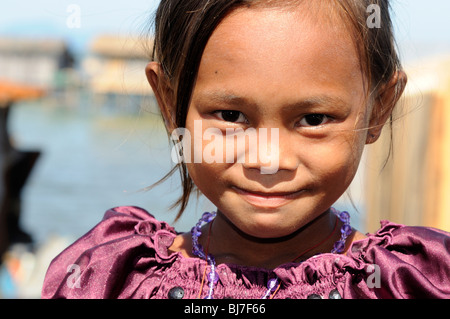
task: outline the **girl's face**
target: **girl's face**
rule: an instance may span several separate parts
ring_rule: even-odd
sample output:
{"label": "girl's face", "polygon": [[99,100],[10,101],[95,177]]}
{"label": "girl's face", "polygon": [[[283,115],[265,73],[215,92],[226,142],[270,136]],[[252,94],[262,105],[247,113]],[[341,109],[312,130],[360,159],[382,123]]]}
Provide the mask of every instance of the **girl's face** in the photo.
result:
{"label": "girl's face", "polygon": [[273,128],[278,129],[278,139],[268,138],[268,150],[275,150],[270,156],[278,156],[278,170],[262,174],[261,169],[268,164],[258,161],[252,161],[227,163],[225,159],[211,163],[205,162],[187,164],[190,176],[201,191],[234,225],[247,234],[261,238],[275,238],[289,235],[324,212],[345,192],[356,172],[367,136],[367,127],[372,107],[367,103],[359,61],[354,42],[339,23],[317,13],[302,11],[302,6],[295,10],[269,9],[238,9],[225,18],[213,33],[204,51],[185,126],[191,133],[192,153],[197,142],[205,149],[212,141],[206,140],[194,140],[194,121],[201,120],[202,133],[208,129],[217,128],[224,134],[215,138],[223,138],[224,144],[226,128],[256,129],[257,135],[263,127],[270,133]]}

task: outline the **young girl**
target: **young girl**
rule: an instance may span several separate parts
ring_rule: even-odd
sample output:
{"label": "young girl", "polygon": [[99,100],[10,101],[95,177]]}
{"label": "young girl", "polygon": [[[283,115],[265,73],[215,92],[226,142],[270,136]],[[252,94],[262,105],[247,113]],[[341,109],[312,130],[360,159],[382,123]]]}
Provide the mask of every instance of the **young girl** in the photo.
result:
{"label": "young girl", "polygon": [[[377,140],[406,84],[406,76],[401,69],[394,46],[388,1],[336,0],[332,1],[210,0],[162,0],[156,15],[154,61],[147,66],[146,73],[157,99],[169,134],[179,127],[185,129],[179,154],[183,160],[179,164],[184,192],[179,202],[183,213],[191,192],[196,189],[207,197],[217,208],[217,212],[205,213],[190,233],[178,233],[166,223],[158,221],[143,209],[135,207],[120,207],[109,210],[99,224],[55,258],[48,270],[42,293],[42,298],[325,298],[450,298],[450,276],[449,233],[428,228],[403,226],[384,221],[376,234],[364,235],[352,228],[349,214],[332,209],[333,203],[344,193],[354,177],[365,145]],[[232,143],[233,156],[220,151],[241,132],[247,132],[251,129],[260,139],[265,128],[278,138],[266,140],[266,152],[251,161],[248,142],[244,148],[244,161],[237,146]],[[214,130],[215,152],[206,152],[213,139],[203,138],[208,130]],[[267,157],[277,164],[275,170],[267,170]],[[368,8],[375,3],[377,15],[370,17]],[[200,160],[192,160],[192,155],[204,155]],[[379,23],[369,23],[369,19],[380,19]],[[215,156],[213,162],[205,156],[209,154]]]}

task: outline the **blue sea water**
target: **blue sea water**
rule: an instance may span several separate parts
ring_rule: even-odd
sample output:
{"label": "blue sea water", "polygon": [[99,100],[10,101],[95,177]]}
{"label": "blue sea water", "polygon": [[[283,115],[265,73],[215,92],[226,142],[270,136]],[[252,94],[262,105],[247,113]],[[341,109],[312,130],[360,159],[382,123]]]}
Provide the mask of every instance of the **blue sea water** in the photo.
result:
{"label": "blue sea water", "polygon": [[[22,198],[22,217],[21,221],[23,228],[32,234],[37,243],[43,242],[51,236],[61,236],[69,238],[78,238],[100,221],[105,211],[110,208],[123,205],[132,205],[144,207],[159,219],[172,223],[176,215],[176,210],[169,211],[168,208],[181,193],[178,174],[174,174],[172,179],[149,191],[141,191],[156,182],[168,172],[173,164],[170,157],[170,146],[159,116],[152,116],[145,112],[133,115],[117,113],[109,113],[50,105],[46,103],[22,103],[13,106],[9,121],[9,130],[16,148],[23,150],[38,150],[42,152],[23,191]],[[189,230],[201,214],[203,209],[208,209],[208,202],[203,200],[196,202],[194,197],[192,203],[181,220],[174,225],[180,231]]]}

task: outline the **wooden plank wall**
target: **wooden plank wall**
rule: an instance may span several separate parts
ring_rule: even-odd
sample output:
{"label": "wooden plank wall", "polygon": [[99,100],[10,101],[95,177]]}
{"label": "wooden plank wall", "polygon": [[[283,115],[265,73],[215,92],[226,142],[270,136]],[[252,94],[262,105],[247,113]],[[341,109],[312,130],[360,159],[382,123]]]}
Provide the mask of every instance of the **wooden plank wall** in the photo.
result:
{"label": "wooden plank wall", "polygon": [[409,79],[408,87],[403,98],[398,104],[394,117],[392,133],[393,141],[393,151],[386,163],[391,141],[391,132],[386,126],[381,137],[375,144],[368,146],[366,150],[365,172],[366,231],[375,232],[380,226],[379,222],[384,219],[403,224],[434,227],[450,231],[450,68],[450,58],[433,60],[429,63],[406,69]]}

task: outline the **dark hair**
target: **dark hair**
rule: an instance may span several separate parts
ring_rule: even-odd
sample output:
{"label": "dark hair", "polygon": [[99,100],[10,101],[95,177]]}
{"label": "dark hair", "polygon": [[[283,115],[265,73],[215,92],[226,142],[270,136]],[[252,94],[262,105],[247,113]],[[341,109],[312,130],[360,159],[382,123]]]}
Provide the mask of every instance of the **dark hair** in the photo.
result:
{"label": "dark hair", "polygon": [[[161,0],[155,16],[155,34],[152,60],[159,62],[165,78],[165,86],[170,88],[168,99],[173,105],[163,107],[174,108],[174,118],[167,119],[173,127],[184,127],[193,89],[204,49],[211,35],[221,21],[233,10],[240,7],[253,7],[298,5],[302,0],[199,0]],[[377,95],[401,67],[394,40],[392,23],[390,17],[390,9],[389,0],[327,0],[326,5],[331,8],[330,12],[337,13],[353,37],[358,52],[360,56],[361,68],[368,81],[368,93],[373,96]],[[167,179],[179,168],[183,187],[183,194],[172,207],[180,206],[176,220],[181,216],[187,205],[190,195],[195,188],[184,163],[179,163],[161,180],[156,185]],[[377,5],[380,10],[381,27],[367,27],[367,19],[369,15],[366,9],[372,4]],[[313,6],[321,1],[307,2]],[[399,87],[396,92],[402,93]]]}

